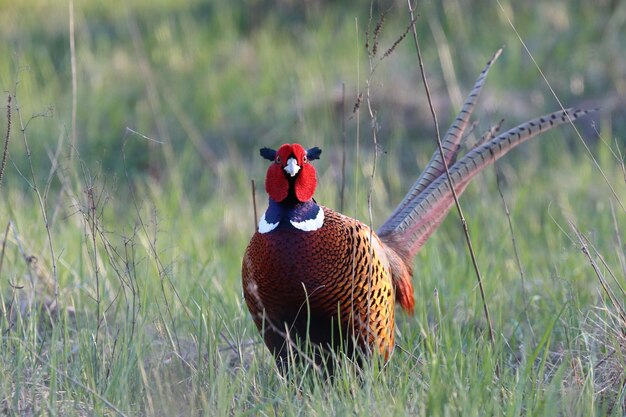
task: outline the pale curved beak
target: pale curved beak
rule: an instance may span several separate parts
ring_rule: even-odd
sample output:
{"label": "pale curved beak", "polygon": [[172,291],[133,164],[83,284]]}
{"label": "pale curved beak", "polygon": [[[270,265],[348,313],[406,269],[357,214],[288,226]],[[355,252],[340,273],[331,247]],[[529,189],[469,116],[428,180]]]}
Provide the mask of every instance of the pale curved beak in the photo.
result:
{"label": "pale curved beak", "polygon": [[299,171],[301,169],[297,162],[296,158],[290,157],[292,158],[289,158],[286,165],[283,169],[292,177],[294,177]]}

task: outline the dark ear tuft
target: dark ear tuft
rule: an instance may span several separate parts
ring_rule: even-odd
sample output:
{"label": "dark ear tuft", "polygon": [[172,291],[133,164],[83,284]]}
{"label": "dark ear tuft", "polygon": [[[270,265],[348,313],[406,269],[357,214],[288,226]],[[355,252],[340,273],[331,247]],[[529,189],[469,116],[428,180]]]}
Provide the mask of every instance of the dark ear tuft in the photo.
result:
{"label": "dark ear tuft", "polygon": [[307,157],[310,161],[314,160],[319,159],[322,152],[322,150],[318,147],[314,147],[307,150]]}
{"label": "dark ear tuft", "polygon": [[276,150],[271,149],[266,147],[260,149],[260,155],[264,158],[271,161],[274,161],[276,154]]}

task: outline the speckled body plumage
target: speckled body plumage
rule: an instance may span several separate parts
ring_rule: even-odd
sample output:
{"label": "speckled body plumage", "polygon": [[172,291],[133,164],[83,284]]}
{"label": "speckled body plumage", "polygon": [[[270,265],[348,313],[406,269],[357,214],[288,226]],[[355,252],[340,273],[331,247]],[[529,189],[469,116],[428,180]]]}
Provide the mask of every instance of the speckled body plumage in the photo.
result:
{"label": "speckled body plumage", "polygon": [[290,226],[282,226],[272,233],[255,233],[246,252],[243,262],[243,288],[246,301],[257,327],[263,331],[265,342],[278,358],[286,359],[289,347],[286,336],[287,332],[291,341],[308,339],[315,344],[337,348],[342,344],[349,348],[355,339],[361,349],[373,349],[386,358],[392,352],[394,345],[394,293],[390,265],[378,237],[364,224],[323,206],[325,217],[324,225],[320,229],[305,233]]}
{"label": "speckled body plumage", "polygon": [[[367,356],[375,354],[387,361],[394,349],[394,305],[398,303],[408,314],[413,312],[412,259],[443,220],[454,203],[444,168],[442,155],[437,151],[403,200],[376,233],[365,224],[317,204],[312,198],[317,184],[315,169],[309,162],[320,157],[321,150],[317,148],[305,149],[299,144],[284,144],[276,151],[266,148],[261,149],[261,155],[271,161],[266,178],[266,189],[271,201],[244,255],[242,265],[242,280],[244,297],[253,319],[267,346],[281,365],[287,366],[290,357],[297,359],[309,352],[305,346],[313,346],[314,361],[319,364],[329,357],[326,353],[340,350],[352,357],[358,351]],[[461,194],[475,175],[519,144],[553,127],[578,118],[589,111],[568,109],[531,120],[497,136],[490,134],[456,162],[467,125],[491,64],[499,54],[499,50],[482,72],[459,114],[442,141],[443,156],[450,167],[449,174],[457,194]]]}

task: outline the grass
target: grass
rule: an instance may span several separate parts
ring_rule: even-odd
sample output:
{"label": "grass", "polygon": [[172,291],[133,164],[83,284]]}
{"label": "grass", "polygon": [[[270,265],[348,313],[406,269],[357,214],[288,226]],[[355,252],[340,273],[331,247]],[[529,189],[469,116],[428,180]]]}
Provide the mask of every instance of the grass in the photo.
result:
{"label": "grass", "polygon": [[[325,149],[318,166],[320,187],[316,199],[329,207],[339,207],[342,121],[345,117],[348,146],[345,213],[367,221],[367,193],[373,161],[369,119],[363,108],[356,116],[350,112],[368,73],[364,41],[369,9],[354,2],[339,6],[310,1],[305,7],[286,2],[278,12],[263,1],[236,7],[225,1],[180,3],[139,1],[114,9],[106,2],[75,3],[77,72],[77,149],[71,158],[71,80],[67,5],[35,0],[1,4],[0,86],[14,96],[8,160],[0,190],[0,414],[17,415],[573,415],[621,415],[624,411],[624,327],[570,225],[570,219],[598,252],[589,250],[623,305],[624,299],[608,271],[624,286],[623,211],[570,127],[560,128],[520,148],[497,165],[513,228],[511,233],[492,167],[479,176],[460,199],[473,239],[496,334],[495,346],[490,345],[479,294],[458,221],[452,213],[415,259],[416,314],[410,318],[397,312],[398,348],[386,368],[366,367],[361,374],[346,366],[331,385],[309,372],[280,378],[247,313],[240,290],[240,259],[254,228],[249,179],[256,179],[259,210],[266,204],[262,187],[265,164],[255,149],[295,140]],[[596,125],[608,145],[598,140],[588,122],[577,123],[620,200],[626,201],[622,156],[610,153],[624,150],[624,26],[625,5],[606,2],[590,5],[564,2],[553,4],[503,4],[563,103],[604,107]],[[458,107],[455,91],[465,94],[487,58],[503,43],[506,51],[491,73],[479,109],[479,131],[504,116],[506,127],[557,107],[496,4],[446,2],[421,4],[418,28],[442,129]],[[430,121],[411,44],[405,41],[378,66],[370,84],[376,113],[379,147],[372,205],[374,226],[383,223],[434,149]],[[392,45],[408,23],[405,3],[391,4],[380,38],[381,51]],[[387,4],[374,6],[375,21]],[[516,263],[513,235],[523,274]]]}

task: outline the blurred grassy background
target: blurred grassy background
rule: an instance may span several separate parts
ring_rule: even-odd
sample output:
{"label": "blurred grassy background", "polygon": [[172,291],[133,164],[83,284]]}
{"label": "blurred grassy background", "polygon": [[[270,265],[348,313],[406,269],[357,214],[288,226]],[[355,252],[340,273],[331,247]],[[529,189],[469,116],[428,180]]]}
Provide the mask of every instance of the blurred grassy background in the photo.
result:
{"label": "blurred grassy background", "polygon": [[[194,179],[224,163],[230,164],[234,152],[240,153],[247,167],[257,157],[249,148],[295,140],[333,146],[341,141],[342,85],[346,86],[345,100],[348,116],[367,75],[367,58],[364,47],[369,10],[358,2],[265,2],[191,1],[182,3],[164,0],[156,2],[132,1],[113,7],[104,1],[76,2],[74,7],[77,72],[77,147],[84,161],[101,163],[107,173],[119,169],[119,155],[126,126],[167,144],[163,148],[172,148],[177,160],[184,160],[185,174]],[[447,1],[419,3],[419,31],[442,125],[450,120],[487,58],[502,44],[506,52],[491,75],[481,110],[485,125],[504,116],[512,123],[558,106],[496,3]],[[623,2],[607,0],[593,3],[568,1],[501,3],[565,105],[602,105],[608,137],[625,129],[623,108],[626,91],[626,60],[624,52],[626,9]],[[37,123],[31,129],[37,137],[33,154],[46,164],[45,146],[55,147],[59,135],[68,136],[71,120],[72,93],[67,4],[50,1],[3,2],[0,29],[4,41],[0,48],[0,82],[4,90],[13,91],[15,82],[20,79],[19,98],[26,115],[54,109],[56,124]],[[402,163],[413,164],[421,147],[404,145],[430,141],[434,131],[419,80],[412,42],[404,42],[389,59],[382,62],[373,81],[373,96],[381,132],[381,145],[391,160],[404,156]],[[404,2],[374,3],[374,24],[382,12],[387,13],[380,49],[388,48],[409,23]],[[163,174],[162,152],[150,151],[151,143],[144,140],[131,140],[126,150],[132,169],[158,177]],[[349,138],[354,138],[355,122],[348,121]],[[12,155],[20,155],[18,142],[13,144]]]}
{"label": "blurred grassy background", "polygon": [[[518,149],[499,163],[526,279],[521,282],[493,169],[478,177],[461,198],[474,238],[499,341],[495,354],[486,342],[480,302],[458,222],[452,214],[415,260],[417,314],[413,318],[398,314],[399,343],[414,356],[396,352],[385,376],[350,380],[335,392],[324,391],[324,383],[299,396],[300,383],[278,379],[242,303],[239,272],[242,253],[254,228],[249,179],[257,180],[259,209],[264,210],[263,182],[266,166],[257,148],[295,141],[323,148],[317,201],[338,209],[343,122],[348,149],[345,212],[365,221],[372,163],[371,121],[364,110],[351,112],[370,72],[364,41],[370,13],[369,3],[309,1],[179,1],[74,2],[76,58],[76,143],[72,149],[72,81],[68,3],[49,0],[0,1],[0,86],[15,97],[9,161],[0,190],[0,237],[7,245],[0,269],[0,329],[3,334],[0,375],[0,412],[36,413],[43,397],[41,414],[99,414],[105,408],[95,392],[132,414],[281,414],[316,413],[466,415],[503,414],[583,415],[598,409],[595,361],[606,350],[589,348],[601,336],[587,329],[587,317],[603,301],[589,264],[565,232],[568,218],[574,219],[616,271],[622,270],[624,252],[620,235],[625,216],[570,126],[561,128]],[[442,131],[446,129],[488,58],[502,44],[506,51],[492,69],[477,110],[477,134],[504,117],[508,127],[559,107],[507,20],[512,20],[564,106],[602,107],[594,121],[608,145],[599,140],[588,120],[576,123],[622,202],[626,197],[620,156],[611,154],[626,147],[626,3],[618,0],[529,2],[495,2],[447,0],[419,2],[417,26]],[[423,91],[412,41],[408,38],[378,65],[371,80],[372,102],[377,114],[379,154],[374,182],[373,223],[378,226],[398,203],[434,150],[434,129]],[[372,28],[385,11],[379,49],[383,52],[401,36],[409,22],[404,1],[374,2]],[[51,301],[57,280],[61,325],[37,327],[40,300]],[[504,364],[501,379],[491,379],[494,361]],[[30,146],[34,180],[31,176],[24,138]],[[37,182],[43,205],[30,185]],[[0,117],[0,133],[6,130],[5,116]],[[47,214],[50,238],[41,214]]]}

